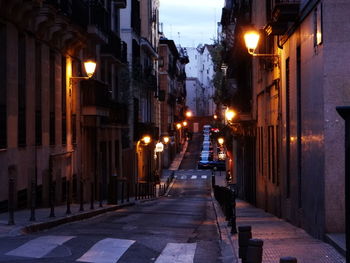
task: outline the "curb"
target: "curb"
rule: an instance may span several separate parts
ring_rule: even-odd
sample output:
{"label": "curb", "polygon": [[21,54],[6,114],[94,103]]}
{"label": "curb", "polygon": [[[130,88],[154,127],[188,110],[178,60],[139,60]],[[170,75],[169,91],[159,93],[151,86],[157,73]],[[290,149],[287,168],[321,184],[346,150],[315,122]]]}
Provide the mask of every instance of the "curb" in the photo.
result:
{"label": "curb", "polygon": [[29,225],[24,227],[19,230],[22,234],[28,234],[40,231],[45,230],[64,224],[79,221],[85,219],[91,218],[104,213],[117,210],[126,207],[135,205],[135,202],[134,202],[126,204],[111,206],[107,208],[96,210],[95,211],[83,212],[80,214],[73,215],[46,222],[38,223]]}
{"label": "curb", "polygon": [[220,206],[214,197],[213,189],[211,186],[211,194],[212,202],[216,218],[217,228],[220,237],[221,243],[220,245],[222,253],[222,258],[223,262],[238,263],[239,261],[235,248],[234,242],[233,242],[230,231],[227,226],[227,223],[224,218],[225,218],[221,210]]}

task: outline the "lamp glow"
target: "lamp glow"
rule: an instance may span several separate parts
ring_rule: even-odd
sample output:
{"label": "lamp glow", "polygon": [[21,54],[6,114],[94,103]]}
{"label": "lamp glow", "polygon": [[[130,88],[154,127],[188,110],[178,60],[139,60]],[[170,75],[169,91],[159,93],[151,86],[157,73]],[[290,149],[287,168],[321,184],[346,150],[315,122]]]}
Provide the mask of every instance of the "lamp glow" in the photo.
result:
{"label": "lamp glow", "polygon": [[228,108],[227,107],[225,114],[225,116],[228,121],[232,121],[235,116],[236,116],[236,112],[235,111]]}
{"label": "lamp glow", "polygon": [[179,123],[177,123],[176,126],[177,129],[181,129],[182,125]]}
{"label": "lamp glow", "polygon": [[142,141],[145,145],[149,144],[151,141],[151,137],[147,135],[145,136],[141,139]]}
{"label": "lamp glow", "polygon": [[218,117],[215,113],[213,117],[215,119],[215,121]]}
{"label": "lamp glow", "polygon": [[188,123],[185,121],[181,124],[185,127],[186,127]]}
{"label": "lamp glow", "polygon": [[96,67],[96,62],[92,60],[88,60],[84,62],[84,67],[87,75],[90,79],[92,77],[95,71]]}
{"label": "lamp glow", "polygon": [[155,152],[163,152],[164,148],[164,146],[162,142],[158,142],[156,145],[155,150]]}
{"label": "lamp glow", "polygon": [[190,111],[186,111],[186,117],[192,117],[192,112]]}
{"label": "lamp glow", "polygon": [[248,51],[250,54],[254,54],[254,52],[257,47],[259,40],[260,37],[258,32],[256,31],[250,31],[246,33],[245,33],[244,37],[246,48],[247,46]]}
{"label": "lamp glow", "polygon": [[224,142],[224,139],[221,137],[219,139],[218,137],[218,142],[221,146]]}
{"label": "lamp glow", "polygon": [[168,136],[164,136],[163,138],[163,142],[166,144],[169,142],[170,138]]}

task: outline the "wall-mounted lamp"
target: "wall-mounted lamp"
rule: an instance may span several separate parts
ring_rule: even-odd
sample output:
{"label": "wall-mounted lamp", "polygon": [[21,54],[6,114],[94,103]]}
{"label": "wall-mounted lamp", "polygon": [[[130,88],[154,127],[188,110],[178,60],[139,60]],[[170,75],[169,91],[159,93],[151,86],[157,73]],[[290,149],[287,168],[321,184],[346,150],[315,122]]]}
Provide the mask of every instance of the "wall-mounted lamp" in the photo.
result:
{"label": "wall-mounted lamp", "polygon": [[84,62],[84,67],[87,77],[70,77],[71,81],[73,79],[89,79],[94,75],[96,67],[96,62],[90,59]]}
{"label": "wall-mounted lamp", "polygon": [[187,121],[183,121],[182,125],[185,127],[188,125]]}
{"label": "wall-mounted lamp", "polygon": [[185,114],[187,118],[188,116],[189,118],[192,117],[192,112],[188,110],[188,112],[187,110]]}
{"label": "wall-mounted lamp", "polygon": [[237,114],[235,111],[229,108],[227,108],[225,112],[225,117],[228,122],[230,122],[234,119]]}
{"label": "wall-mounted lamp", "polygon": [[224,139],[221,137],[218,138],[218,142],[221,146],[224,142]]}
{"label": "wall-mounted lamp", "polygon": [[213,117],[216,121],[218,118],[219,117],[215,114],[214,113]]}
{"label": "wall-mounted lamp", "polygon": [[151,137],[148,135],[146,135],[142,137],[141,141],[144,145],[148,145],[151,141]]}
{"label": "wall-mounted lamp", "polygon": [[163,139],[164,144],[168,144],[170,140],[169,136],[164,136]]}
{"label": "wall-mounted lamp", "polygon": [[179,123],[177,123],[176,126],[177,129],[181,129],[182,125]]}
{"label": "wall-mounted lamp", "polygon": [[272,58],[277,59],[277,64],[279,61],[279,55],[277,54],[259,54],[255,53],[255,51],[257,47],[259,42],[260,36],[259,32],[255,30],[253,30],[246,32],[244,35],[245,44],[249,54],[256,57],[268,57]]}

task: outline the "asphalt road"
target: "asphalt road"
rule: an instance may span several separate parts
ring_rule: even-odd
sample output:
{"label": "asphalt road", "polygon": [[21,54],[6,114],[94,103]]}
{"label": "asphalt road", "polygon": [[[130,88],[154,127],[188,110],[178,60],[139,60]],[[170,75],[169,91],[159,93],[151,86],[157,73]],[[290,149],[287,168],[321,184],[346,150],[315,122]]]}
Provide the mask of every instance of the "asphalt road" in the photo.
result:
{"label": "asphalt road", "polygon": [[[175,182],[168,196],[138,204],[134,206],[106,214],[87,220],[64,225],[38,233],[14,237],[0,238],[0,262],[82,262],[107,263],[111,262],[126,263],[142,263],[146,262],[167,263],[210,263],[221,262],[220,246],[215,217],[210,196],[210,173],[206,171],[180,168],[177,172]],[[195,154],[191,154],[185,160],[184,165],[194,167],[192,158]],[[189,143],[188,151],[199,148],[196,139]]]}

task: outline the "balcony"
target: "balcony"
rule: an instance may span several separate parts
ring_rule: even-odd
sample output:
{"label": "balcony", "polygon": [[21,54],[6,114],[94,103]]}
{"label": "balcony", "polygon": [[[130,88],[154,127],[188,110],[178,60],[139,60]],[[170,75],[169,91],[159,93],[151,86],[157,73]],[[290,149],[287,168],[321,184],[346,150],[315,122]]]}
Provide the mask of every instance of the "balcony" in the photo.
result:
{"label": "balcony", "polygon": [[159,128],[154,125],[156,124],[148,122],[145,123],[139,122],[135,125],[134,130],[134,137],[135,141],[137,141],[142,138],[142,136],[146,135],[146,134],[151,136],[153,140],[158,140],[159,138]]}
{"label": "balcony", "polygon": [[269,35],[281,35],[285,34],[289,27],[291,22],[295,22],[298,18],[300,5],[300,0],[274,0],[271,4],[271,8],[267,10],[267,14],[269,21],[265,29],[266,33]]}
{"label": "balcony", "polygon": [[114,0],[113,2],[115,5],[115,7],[120,8],[126,8],[127,4],[126,0]]}
{"label": "balcony", "polygon": [[125,42],[122,42],[118,35],[117,36],[114,32],[110,32],[109,35],[108,40],[108,44],[102,45],[101,50],[102,56],[109,57],[114,61],[116,61],[120,63],[126,63],[127,61],[126,55],[127,50],[127,46]]}
{"label": "balcony", "polygon": [[96,115],[109,116],[109,110],[111,98],[111,94],[109,91],[108,86],[96,80],[92,79],[82,80],[80,88],[82,93],[82,97],[83,115]]}

